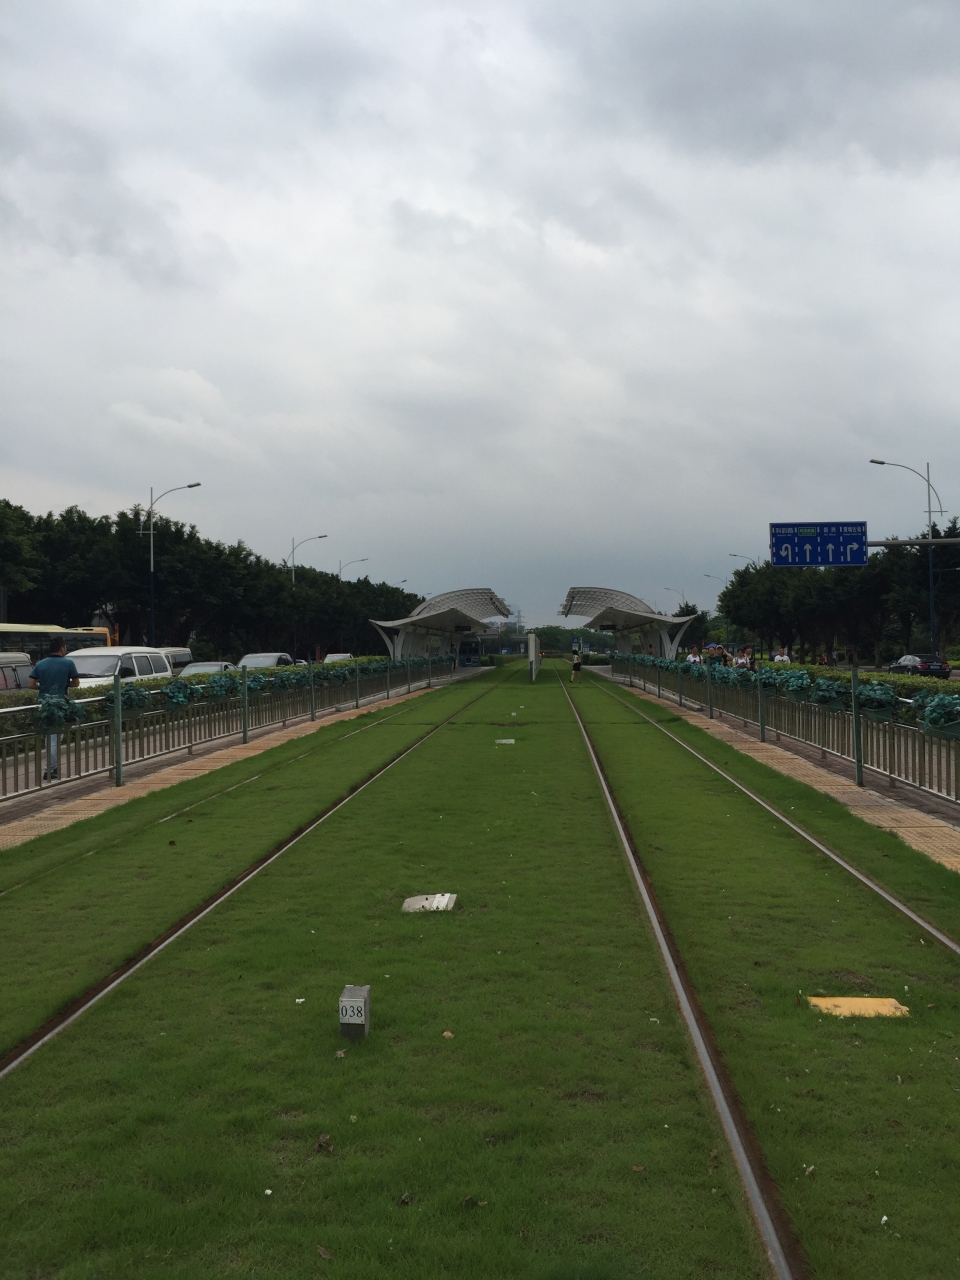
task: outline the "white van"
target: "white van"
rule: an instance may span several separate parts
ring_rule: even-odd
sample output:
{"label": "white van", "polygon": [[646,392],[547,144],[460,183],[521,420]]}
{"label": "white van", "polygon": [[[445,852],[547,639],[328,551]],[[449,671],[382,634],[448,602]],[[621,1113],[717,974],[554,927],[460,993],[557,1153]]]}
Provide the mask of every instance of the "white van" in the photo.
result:
{"label": "white van", "polygon": [[159,646],[159,652],[166,655],[175,676],[177,675],[188,665],[193,663],[192,651],[184,646]]}
{"label": "white van", "polygon": [[328,653],[323,661],[324,665],[348,661],[355,661],[353,653]]}
{"label": "white van", "polygon": [[145,646],[111,646],[73,650],[67,655],[77,666],[81,688],[113,681],[119,666],[120,675],[122,682],[133,682],[156,677],[171,677],[173,673],[167,656],[157,649]]}

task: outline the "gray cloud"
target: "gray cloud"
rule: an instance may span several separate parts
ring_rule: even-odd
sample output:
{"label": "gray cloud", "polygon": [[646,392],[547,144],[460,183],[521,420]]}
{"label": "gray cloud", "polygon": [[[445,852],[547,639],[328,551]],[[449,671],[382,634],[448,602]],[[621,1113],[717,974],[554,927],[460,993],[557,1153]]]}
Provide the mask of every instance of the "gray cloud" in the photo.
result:
{"label": "gray cloud", "polygon": [[200,478],[203,489],[171,498],[171,513],[277,556],[302,529],[331,534],[312,550],[321,566],[367,554],[371,574],[429,590],[482,581],[547,620],[573,580],[622,585],[669,606],[668,584],[705,601],[732,552],[759,553],[770,519],[866,517],[883,533],[918,529],[922,494],[864,461],[882,451],[936,464],[950,506],[957,414],[957,16],[947,5],[675,4],[435,4],[335,6],[288,2],[245,6],[37,4],[5,17],[2,73],[9,105],[0,145],[0,365],[4,380],[3,494],[40,509],[80,501],[97,511],[141,500],[148,489]]}

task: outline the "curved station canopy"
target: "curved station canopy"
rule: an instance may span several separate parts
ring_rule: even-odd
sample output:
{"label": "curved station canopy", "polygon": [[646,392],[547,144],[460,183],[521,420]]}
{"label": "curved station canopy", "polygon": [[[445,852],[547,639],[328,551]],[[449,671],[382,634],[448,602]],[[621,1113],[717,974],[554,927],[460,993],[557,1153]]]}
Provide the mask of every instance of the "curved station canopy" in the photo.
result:
{"label": "curved station canopy", "polygon": [[[658,612],[640,599],[628,593],[610,588],[588,587],[570,588],[560,612],[564,616],[576,615],[589,617],[588,628],[592,630],[614,632],[620,646],[620,636],[627,640],[637,635],[657,634],[661,655],[670,658],[675,657],[682,635],[696,615],[666,615]],[[670,638],[670,629],[679,625],[679,630]]]}
{"label": "curved station canopy", "polygon": [[457,653],[461,640],[483,633],[487,628],[484,620],[495,616],[510,617],[510,610],[506,603],[489,588],[468,588],[444,593],[428,598],[407,617],[391,621],[369,619],[386,643],[389,653],[394,659],[440,652]]}

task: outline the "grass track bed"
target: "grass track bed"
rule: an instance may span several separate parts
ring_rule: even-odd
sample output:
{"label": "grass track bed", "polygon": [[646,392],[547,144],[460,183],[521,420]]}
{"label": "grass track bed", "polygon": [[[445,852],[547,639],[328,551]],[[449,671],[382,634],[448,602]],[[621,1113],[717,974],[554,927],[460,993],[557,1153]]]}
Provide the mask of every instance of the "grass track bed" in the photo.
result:
{"label": "grass track bed", "polygon": [[396,707],[320,728],[308,738],[300,738],[194,780],[134,800],[74,826],[0,853],[0,963],[0,1055],[153,939],[456,710],[486,692],[490,676],[482,681],[454,685]]}
{"label": "grass track bed", "polygon": [[[957,1093],[960,1088],[960,1038],[956,1033],[960,966],[943,948],[923,944],[919,930],[745,796],[600,688],[589,684],[573,692],[636,841],[753,1125],[817,1275],[840,1279],[913,1276],[953,1276],[960,1273],[960,1245],[954,1211],[958,1177]],[[828,814],[817,836],[897,892],[914,886],[912,905],[947,927],[954,901],[938,867],[846,812]],[[698,730],[659,707],[640,707],[807,826],[803,805],[828,810],[828,799],[742,758]],[[803,993],[894,995],[912,1008],[909,1020],[838,1020],[820,1016],[797,1001]],[[884,851],[897,855],[885,877],[876,870]]]}
{"label": "grass track bed", "polygon": [[[519,672],[461,715],[2,1084],[3,1276],[314,1276],[320,1244],[334,1253],[330,1275],[375,1277],[761,1277],[767,1273],[742,1197],[562,690],[545,679],[532,689]],[[334,1001],[345,981],[372,983],[373,1034],[339,1060]],[[457,891],[464,910],[425,918],[399,915],[405,895],[441,889]],[[493,746],[517,711],[516,747]],[[321,1133],[329,1133],[334,1151],[313,1150]]]}

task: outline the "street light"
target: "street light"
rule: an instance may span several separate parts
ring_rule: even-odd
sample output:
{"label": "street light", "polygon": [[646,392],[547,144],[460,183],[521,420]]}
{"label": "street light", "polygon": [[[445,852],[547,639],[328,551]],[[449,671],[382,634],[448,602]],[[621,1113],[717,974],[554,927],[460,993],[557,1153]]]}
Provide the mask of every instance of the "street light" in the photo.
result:
{"label": "street light", "polygon": [[347,562],[339,562],[338,572],[338,576],[342,581],[342,569],[356,563],[361,563],[365,562],[370,558],[366,557],[365,557]]}
{"label": "street light", "polygon": [[292,575],[292,585],[295,584],[295,562],[294,557],[296,549],[308,542],[312,540],[320,540],[329,536],[327,535],[313,535],[296,543],[291,538],[291,554],[289,562],[284,561],[290,564]]}
{"label": "street light", "polygon": [[388,584],[392,587],[397,587],[406,583],[408,579],[403,579],[398,582],[393,584]]}
{"label": "street light", "polygon": [[[201,482],[195,482],[180,486],[176,486],[163,492],[155,499],[153,495],[153,488],[150,489],[150,504],[147,511],[150,523],[149,531],[150,547],[150,644],[155,646],[155,571],[154,548],[154,508],[161,499],[171,493],[176,491],[201,487]],[[141,525],[141,535],[143,530],[143,519]]]}
{"label": "street light", "polygon": [[930,629],[930,644],[931,652],[936,652],[935,597],[932,534],[932,496],[936,495],[938,503],[938,514],[945,514],[941,500],[930,479],[930,463],[926,463],[926,475],[911,467],[874,458],[869,460],[872,465],[887,465],[907,470],[921,478],[927,484],[928,500],[928,538],[932,541],[928,548],[929,615]]}

